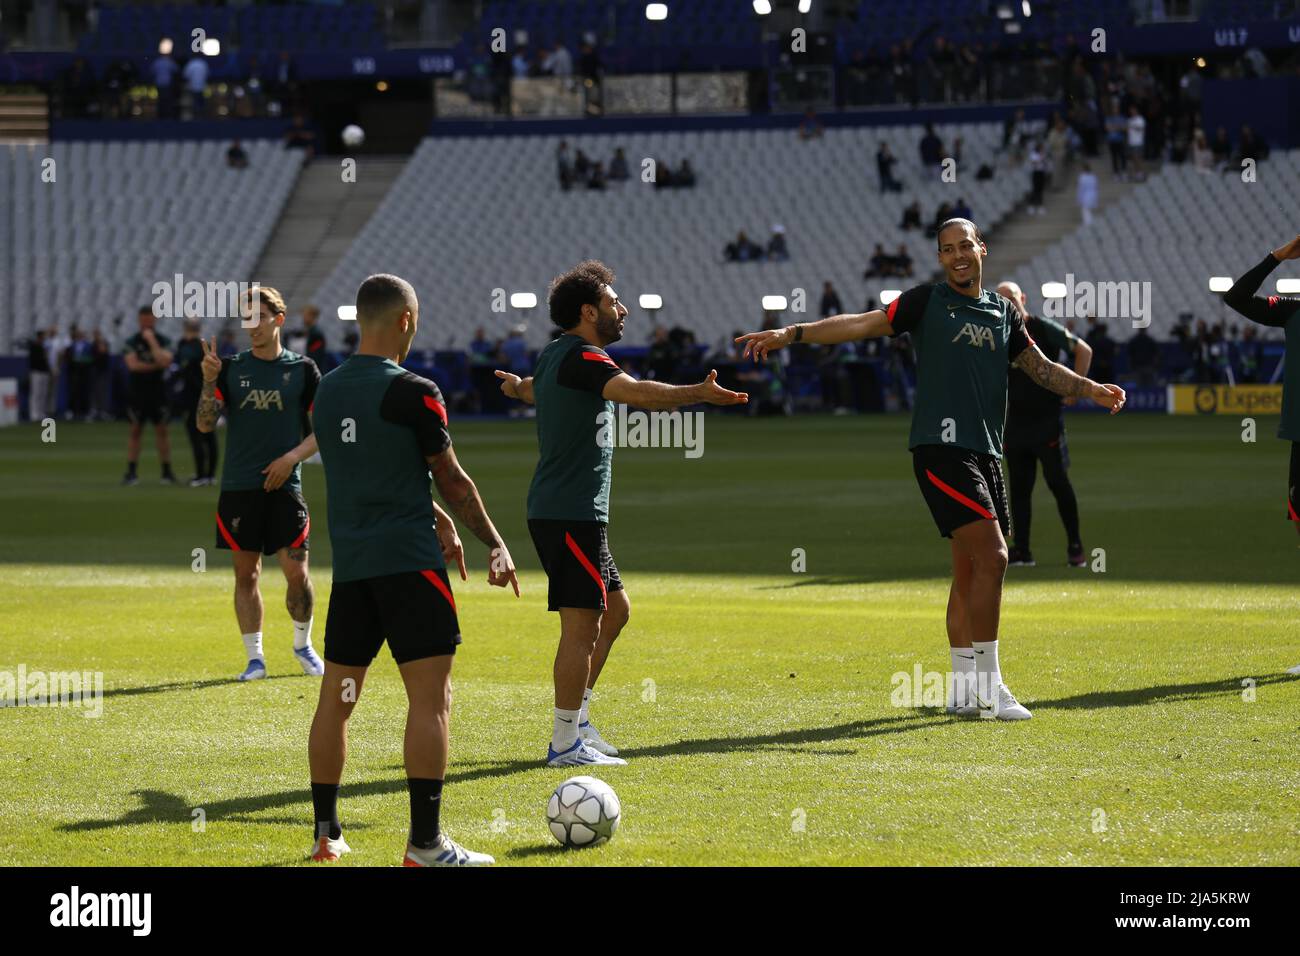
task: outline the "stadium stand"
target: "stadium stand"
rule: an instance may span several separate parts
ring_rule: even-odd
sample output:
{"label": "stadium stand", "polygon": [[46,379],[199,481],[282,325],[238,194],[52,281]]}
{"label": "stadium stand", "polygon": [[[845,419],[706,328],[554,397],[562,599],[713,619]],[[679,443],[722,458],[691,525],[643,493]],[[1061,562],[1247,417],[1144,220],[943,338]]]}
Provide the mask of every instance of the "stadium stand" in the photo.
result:
{"label": "stadium stand", "polygon": [[[899,229],[903,206],[916,197],[928,223],[940,203],[963,196],[986,231],[1007,215],[1026,191],[1026,178],[998,176],[965,191],[920,168],[917,152],[922,126],[831,128],[818,140],[801,141],[793,129],[605,133],[568,137],[569,147],[606,161],[620,145],[626,150],[634,178],[603,191],[560,191],[556,173],[557,136],[431,138],[424,141],[376,213],[313,298],[328,312],[352,301],[361,279],[375,271],[392,271],[411,279],[425,304],[417,347],[464,347],[480,325],[497,336],[524,319],[531,345],[544,344],[550,328],[545,308],[546,285],[556,273],[585,257],[599,257],[621,271],[618,289],[633,312],[632,344],[648,338],[651,322],[637,306],[638,293],[653,292],[663,296],[662,322],[690,327],[702,343],[762,320],[761,296],[806,290],[808,312],[814,315],[823,280],[831,280],[852,309],[887,289],[924,279],[935,263],[934,239]],[[783,262],[725,263],[722,249],[740,230],[765,243],[775,223],[784,226],[791,257]],[[963,137],[965,166],[993,163],[1003,133],[1000,123],[948,125],[938,131],[946,138]],[[904,242],[915,264],[916,279],[863,280],[862,273],[876,242],[892,250]],[[657,190],[639,180],[642,156],[676,165],[687,157],[699,176],[695,188]],[[880,195],[873,156],[882,139],[901,161],[894,175],[903,181],[904,191]],[[527,314],[491,312],[493,290],[536,292],[540,305]]]}
{"label": "stadium stand", "polygon": [[[254,269],[302,166],[303,154],[267,140],[245,143],[251,164],[244,170],[229,169],[225,160],[225,142],[55,143],[38,149],[22,146],[0,146],[0,243],[10,280],[0,291],[0,310],[14,317],[0,326],[0,354],[15,350],[36,326],[101,330],[115,343],[126,333],[138,307],[152,302],[151,286],[181,272],[187,281],[254,281]],[[51,158],[58,188],[42,180],[43,161]],[[116,318],[123,318],[129,325],[114,331]],[[214,332],[219,319],[208,323]]]}
{"label": "stadium stand", "polygon": [[[1150,333],[1157,338],[1170,336],[1181,313],[1192,313],[1201,318],[1223,318],[1219,297],[1207,291],[1210,276],[1239,276],[1258,262],[1271,238],[1294,234],[1300,217],[1300,198],[1295,189],[1279,190],[1241,182],[1240,174],[1197,171],[1191,164],[1166,164],[1160,172],[1099,215],[1090,228],[1081,226],[1045,250],[1021,270],[1033,298],[1043,282],[1062,281],[1071,272],[1077,281],[1150,281],[1154,306]],[[1300,181],[1300,150],[1276,151],[1267,162],[1269,179],[1294,184]],[[1130,322],[1113,323],[1110,333],[1117,338],[1127,338],[1133,332]],[[1265,336],[1275,330],[1259,329]]]}

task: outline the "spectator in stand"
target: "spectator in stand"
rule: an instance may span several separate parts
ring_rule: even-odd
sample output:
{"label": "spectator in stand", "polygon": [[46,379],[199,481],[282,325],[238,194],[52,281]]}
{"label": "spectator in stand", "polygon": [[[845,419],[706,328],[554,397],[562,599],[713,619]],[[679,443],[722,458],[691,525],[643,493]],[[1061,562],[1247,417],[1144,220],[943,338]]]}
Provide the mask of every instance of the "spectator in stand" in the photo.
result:
{"label": "spectator in stand", "polygon": [[65,353],[71,342],[70,338],[59,330],[57,326],[51,326],[47,332],[44,341],[51,375],[49,399],[47,409],[48,416],[57,418],[61,405],[61,382],[65,381],[64,370]]}
{"label": "spectator in stand", "polygon": [[265,84],[267,95],[282,106],[282,112],[289,112],[289,108],[296,108],[298,104],[298,73],[296,64],[290,52],[286,50],[281,50],[274,65],[269,69]]}
{"label": "spectator in stand", "polygon": [[1083,226],[1088,226],[1092,225],[1093,211],[1098,203],[1098,183],[1096,175],[1091,171],[1090,163],[1085,162],[1082,166],[1077,182],[1076,198],[1080,209]]}
{"label": "spectator in stand", "polygon": [[72,118],[84,118],[90,115],[92,105],[98,106],[94,75],[84,58],[78,56],[72,64],[59,78],[59,88],[62,100],[64,117]]}
{"label": "spectator in stand", "polygon": [[581,47],[577,66],[579,75],[587,82],[587,108],[589,113],[598,113],[602,111],[604,66],[598,52],[592,43],[584,42]]}
{"label": "spectator in stand", "polygon": [[1214,155],[1210,148],[1203,130],[1198,127],[1193,133],[1192,144],[1192,164],[1197,171],[1208,173],[1213,171],[1214,165]]}
{"label": "spectator in stand", "polygon": [[1031,173],[1031,192],[1028,209],[1029,215],[1041,215],[1045,214],[1044,201],[1044,192],[1049,174],[1048,161],[1041,142],[1036,141],[1030,149],[1029,158],[1029,166]]}
{"label": "spectator in stand", "polygon": [[962,197],[958,197],[956,203],[952,206],[951,213],[951,218],[961,218],[970,219],[974,216],[971,208],[967,205]]}
{"label": "spectator in stand", "polygon": [[1156,378],[1159,352],[1158,345],[1144,326],[1137,330],[1126,345],[1130,370],[1136,377],[1139,385],[1149,387],[1157,384]]}
{"label": "spectator in stand", "polygon": [[225,358],[235,355],[239,350],[233,330],[225,327],[218,335],[217,352],[220,357]]}
{"label": "spectator in stand", "polygon": [[227,150],[226,159],[228,167],[236,169],[244,169],[248,167],[249,161],[247,153],[243,148],[239,140],[235,139]]}
{"label": "spectator in stand", "polygon": [[573,165],[573,171],[576,178],[586,180],[590,174],[592,162],[580,148],[576,152]]}
{"label": "spectator in stand", "polygon": [[768,261],[785,261],[790,258],[785,237],[785,227],[780,224],[773,224],[772,233],[767,245],[766,254]]}
{"label": "spectator in stand", "polygon": [[1242,333],[1242,337],[1236,344],[1240,379],[1242,383],[1252,384],[1258,382],[1260,368],[1263,360],[1262,343],[1258,340],[1256,332],[1256,325],[1247,323]]}
{"label": "spectator in stand", "polygon": [[1255,133],[1249,125],[1242,125],[1237,147],[1235,166],[1240,170],[1243,160],[1251,159],[1257,162],[1267,159],[1268,153],[1268,148],[1262,137]]}
{"label": "spectator in stand", "polygon": [[186,89],[189,95],[189,102],[191,118],[197,120],[204,118],[205,106],[205,94],[209,73],[207,58],[202,52],[193,55],[183,67],[183,76]]}
{"label": "spectator in stand", "polygon": [[812,108],[807,108],[798,127],[798,135],[801,140],[809,140],[819,138],[825,133],[823,126]]}
{"label": "spectator in stand", "polygon": [[111,352],[108,342],[100,331],[95,330],[91,346],[92,357],[91,380],[91,400],[90,419],[107,421],[112,419],[111,399],[112,372],[111,361]]}
{"label": "spectator in stand", "polygon": [[919,142],[919,150],[921,162],[924,167],[937,167],[941,165],[943,157],[943,144],[934,129],[933,124],[927,123],[925,127],[925,134]]}
{"label": "spectator in stand", "polygon": [[819,307],[819,316],[823,318],[843,313],[843,307],[840,299],[831,282],[827,279],[824,284]]}
{"label": "spectator in stand", "polygon": [[696,181],[696,177],[688,159],[683,159],[681,164],[673,177],[673,185],[678,188],[693,188]]}
{"label": "spectator in stand", "polygon": [[557,40],[544,62],[544,71],[550,75],[561,77],[571,77],[573,73],[573,58],[562,42]]}
{"label": "spectator in stand", "polygon": [[1146,121],[1135,104],[1129,107],[1127,126],[1128,159],[1134,170],[1134,177],[1139,183],[1145,180],[1144,162],[1146,135]]}
{"label": "spectator in stand", "polygon": [[608,178],[611,181],[627,181],[630,177],[630,173],[624,149],[620,147],[616,149],[614,156],[611,160]]}
{"label": "spectator in stand", "polygon": [[913,229],[919,230],[922,228],[921,217],[921,207],[919,201],[915,200],[908,206],[904,208],[902,221],[900,223],[900,228],[905,231]]}
{"label": "spectator in stand", "polygon": [[1047,153],[1052,169],[1063,176],[1070,159],[1069,150],[1069,137],[1068,128],[1059,113],[1054,113],[1050,124],[1045,143]]}
{"label": "spectator in stand", "polygon": [[727,245],[724,250],[725,260],[731,262],[742,262],[755,261],[762,258],[764,250],[761,246],[750,241],[744,231],[740,231],[735,240]]}
{"label": "spectator in stand", "polygon": [[302,149],[306,151],[308,161],[314,157],[315,133],[306,124],[302,114],[295,114],[291,122],[291,126],[285,133],[283,138],[286,149]]}
{"label": "spectator in stand", "polygon": [[128,92],[138,81],[138,71],[131,58],[123,57],[110,65],[104,73],[104,99],[102,114],[108,118],[117,119],[128,114]]}
{"label": "spectator in stand", "polygon": [[1232,145],[1225,128],[1221,125],[1216,131],[1211,147],[1215,167],[1220,170],[1227,168],[1232,156]]}
{"label": "spectator in stand", "polygon": [[162,53],[151,62],[149,69],[157,94],[157,117],[163,119],[174,118],[176,99],[175,80],[179,68],[169,53]]}
{"label": "spectator in stand", "polygon": [[605,190],[607,183],[602,163],[598,161],[591,165],[591,171],[587,183],[588,190]]}
{"label": "spectator in stand", "polygon": [[527,45],[519,45],[516,49],[511,61],[512,75],[517,78],[523,78],[529,76],[531,69],[530,63],[531,59]]}
{"label": "spectator in stand", "polygon": [[562,190],[567,191],[571,188],[575,173],[573,160],[570,156],[567,141],[561,141],[557,148],[556,155],[559,183]]}
{"label": "spectator in stand", "polygon": [[654,189],[672,188],[676,185],[674,173],[667,161],[660,159],[654,160]]}
{"label": "spectator in stand", "polygon": [[892,170],[897,160],[892,154],[887,143],[882,141],[879,146],[876,156],[880,190],[882,194],[890,191],[901,192],[903,187],[893,176]]}
{"label": "spectator in stand", "polygon": [[468,361],[473,388],[472,399],[475,413],[491,413],[503,411],[507,405],[499,387],[499,380],[495,377],[494,370],[500,362],[497,345],[488,338],[484,328],[480,326],[476,330],[469,347]]}
{"label": "spectator in stand", "polygon": [[900,244],[897,253],[892,258],[892,274],[899,277],[912,277],[913,273],[913,264],[912,259],[908,253],[905,244]]}
{"label": "spectator in stand", "polygon": [[864,279],[884,277],[892,274],[892,261],[890,256],[884,251],[882,243],[877,243],[873,254],[866,269],[863,274]]}
{"label": "spectator in stand", "polygon": [[934,237],[937,233],[938,226],[952,217],[952,205],[945,201],[941,203],[937,210],[933,221],[926,231],[927,237]]}
{"label": "spectator in stand", "polygon": [[38,329],[27,342],[29,381],[29,419],[34,422],[42,422],[49,414],[51,374],[49,356],[46,350],[46,333]]}
{"label": "spectator in stand", "polygon": [[1127,122],[1120,110],[1118,98],[1111,98],[1105,121],[1106,138],[1111,160],[1113,178],[1122,181],[1127,178]]}

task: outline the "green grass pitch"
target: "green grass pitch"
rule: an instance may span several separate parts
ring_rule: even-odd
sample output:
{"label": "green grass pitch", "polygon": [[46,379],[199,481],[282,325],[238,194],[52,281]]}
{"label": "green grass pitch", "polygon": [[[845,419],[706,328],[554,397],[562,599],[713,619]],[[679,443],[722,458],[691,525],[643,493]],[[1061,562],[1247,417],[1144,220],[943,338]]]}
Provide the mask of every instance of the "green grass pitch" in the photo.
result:
{"label": "green grass pitch", "polygon": [[[1065,568],[1063,531],[1040,479],[1033,544],[1039,568],[1009,570],[1002,620],[1003,673],[1036,718],[1021,724],[949,719],[940,711],[891,706],[892,674],[948,669],[943,624],[948,558],[913,481],[903,416],[754,421],[709,416],[703,458],[688,461],[679,450],[620,450],[616,455],[611,540],[634,610],[599,687],[593,719],[630,761],[601,773],[623,800],[623,826],[609,846],[570,853],[555,845],[544,824],[546,797],[569,772],[542,766],[551,724],[550,666],[558,632],[524,522],[523,502],[536,451],[531,423],[452,423],[456,446],[523,570],[521,600],[487,586],[484,548],[467,541],[473,580],[457,588],[465,642],[455,661],[452,758],[443,821],[451,836],[508,864],[1300,864],[1297,758],[1300,680],[1284,673],[1300,660],[1297,534],[1285,519],[1287,446],[1267,436],[1246,444],[1236,419],[1074,415],[1068,427],[1087,550],[1105,549],[1105,572]],[[137,488],[121,488],[125,428],[60,424],[54,444],[29,425],[0,432],[0,671],[102,671],[106,686],[99,719],[73,707],[0,709],[0,865],[301,865],[311,838],[306,739],[318,684],[297,672],[278,569],[263,576],[269,680],[246,686],[232,680],[244,662],[233,614],[229,559],[212,547],[216,489],[161,488],[148,436]],[[354,717],[340,813],[354,851],[344,865],[397,865],[409,811],[400,756],[405,697],[386,649],[373,669]],[[330,579],[323,473],[307,465],[304,485],[313,510],[317,645],[321,646]],[[179,474],[189,458],[182,429],[171,430]],[[191,570],[196,547],[208,549],[206,572]],[[806,572],[792,572],[794,548],[806,553]]]}

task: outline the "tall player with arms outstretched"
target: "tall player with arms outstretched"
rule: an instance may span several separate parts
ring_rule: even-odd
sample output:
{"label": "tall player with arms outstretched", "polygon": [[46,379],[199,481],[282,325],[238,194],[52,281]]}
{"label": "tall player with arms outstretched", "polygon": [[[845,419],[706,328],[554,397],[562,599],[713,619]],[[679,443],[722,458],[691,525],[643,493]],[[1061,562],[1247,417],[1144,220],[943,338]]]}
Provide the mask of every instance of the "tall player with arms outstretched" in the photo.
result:
{"label": "tall player with arms outstretched", "polygon": [[[1268,254],[1261,262],[1237,280],[1224,296],[1224,302],[1246,318],[1263,325],[1285,329],[1287,355],[1297,359],[1286,363],[1284,372],[1282,414],[1277,437],[1291,442],[1287,516],[1300,532],[1300,500],[1297,496],[1297,486],[1300,482],[1300,299],[1275,295],[1262,297],[1255,294],[1267,276],[1283,261],[1300,259],[1300,234],[1294,239]],[[1300,676],[1300,664],[1286,671]]]}
{"label": "tall player with arms outstretched", "polygon": [[1003,680],[997,651],[1003,578],[1008,562],[1009,517],[1001,467],[1009,366],[1021,369],[1035,382],[1059,395],[1089,398],[1117,413],[1126,398],[1119,386],[1098,384],[1046,358],[1028,335],[1019,306],[981,286],[982,266],[987,250],[978,228],[967,219],[948,219],[937,232],[938,256],[946,281],[908,289],[885,310],[829,317],[817,322],[746,334],[737,339],[756,360],[795,342],[830,344],[911,332],[917,357],[917,382],[909,443],[916,479],[941,535],[951,539],[952,577],[946,620],[954,678],[948,708],[952,712],[1011,720],[1030,719],[1031,712],[1016,700]]}

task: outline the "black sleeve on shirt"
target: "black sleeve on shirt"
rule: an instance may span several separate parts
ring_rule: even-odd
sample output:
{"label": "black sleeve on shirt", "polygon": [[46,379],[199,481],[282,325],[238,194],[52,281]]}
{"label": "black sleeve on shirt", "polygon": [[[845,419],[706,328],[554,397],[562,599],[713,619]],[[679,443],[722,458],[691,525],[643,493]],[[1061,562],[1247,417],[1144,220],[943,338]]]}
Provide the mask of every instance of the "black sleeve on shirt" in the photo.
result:
{"label": "black sleeve on shirt", "polygon": [[302,433],[304,437],[312,434],[313,430],[310,415],[321,376],[318,367],[311,359],[303,358],[304,380],[300,407],[301,411]]}
{"label": "black sleeve on shirt", "polygon": [[916,286],[904,292],[887,307],[886,313],[894,336],[914,330],[920,322],[933,292],[933,285]]}
{"label": "black sleeve on shirt", "polygon": [[215,393],[218,400],[226,405],[227,416],[233,410],[233,406],[229,403],[226,397],[229,393],[228,382],[228,372],[230,364],[229,356],[221,359],[221,369],[218,375],[215,385]]}
{"label": "black sleeve on shirt", "polygon": [[1026,327],[1023,315],[1018,307],[1003,297],[1003,302],[1010,325],[1010,334],[1008,340],[1008,362],[1012,364],[1022,352],[1036,344],[1030,335]]}
{"label": "black sleeve on shirt", "polygon": [[447,414],[442,395],[436,384],[405,370],[402,375],[394,378],[386,391],[381,403],[380,414],[386,421],[412,428],[415,432],[421,452],[426,458],[442,453],[452,445],[447,425]]}
{"label": "black sleeve on shirt", "polygon": [[1270,252],[1260,263],[1238,279],[1224,295],[1223,302],[1245,317],[1259,324],[1274,327],[1283,327],[1300,307],[1300,299],[1275,295],[1264,297],[1254,295],[1264,280],[1280,263]]}
{"label": "black sleeve on shirt", "polygon": [[585,344],[571,350],[561,362],[557,370],[556,380],[559,385],[601,395],[606,384],[612,379],[620,375],[622,371],[603,349],[593,345]]}

